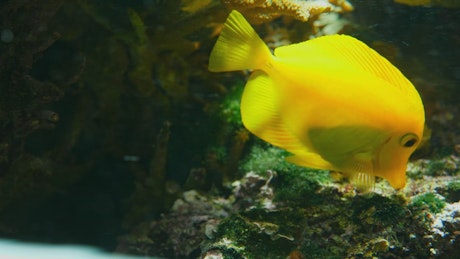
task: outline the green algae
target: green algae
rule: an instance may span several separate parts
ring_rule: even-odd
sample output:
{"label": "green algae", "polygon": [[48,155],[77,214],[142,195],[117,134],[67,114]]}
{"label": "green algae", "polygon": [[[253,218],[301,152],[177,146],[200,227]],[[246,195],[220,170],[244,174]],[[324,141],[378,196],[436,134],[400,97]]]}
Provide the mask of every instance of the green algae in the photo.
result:
{"label": "green algae", "polygon": [[[227,239],[233,245],[229,247],[239,247],[239,249],[230,249],[226,248],[220,251],[225,255],[230,256],[229,252],[233,254],[236,252],[243,258],[278,258],[283,259],[295,248],[295,244],[290,240],[294,238],[288,233],[292,233],[292,229],[287,229],[282,226],[290,225],[299,231],[299,225],[293,224],[298,222],[299,213],[292,213],[281,215],[280,213],[257,210],[244,215],[235,215],[225,219],[220,224],[215,239],[217,240]],[[207,249],[214,249],[219,248],[214,244]],[[293,214],[297,215],[290,217],[288,216]],[[271,250],[266,248],[271,246]],[[225,257],[229,259],[234,257]]]}
{"label": "green algae", "polygon": [[446,200],[447,200],[450,202],[455,202],[460,201],[460,181],[452,181],[447,184],[446,191],[447,192],[446,196]]}
{"label": "green algae", "polygon": [[252,146],[250,152],[242,162],[240,166],[240,170],[247,172],[252,171],[261,174],[269,170],[286,173],[290,173],[294,174],[303,172],[307,174],[313,180],[323,183],[327,182],[331,180],[326,170],[322,170],[308,169],[304,167],[301,167],[285,161],[285,157],[289,156],[289,153],[286,151],[277,147],[272,146],[265,143],[259,142]]}
{"label": "green algae", "polygon": [[241,81],[237,81],[230,89],[222,101],[220,105],[218,116],[224,119],[226,123],[231,125],[236,128],[240,128],[243,127],[240,110],[240,102],[244,87],[244,83]]}
{"label": "green algae", "polygon": [[329,173],[323,170],[319,170],[305,169],[301,168],[301,169],[285,172],[280,172],[274,184],[276,192],[276,201],[283,201],[290,204],[295,204],[299,205],[303,204],[310,205],[320,203],[323,201],[323,197],[317,194],[317,193],[323,186],[326,182],[330,182]]}
{"label": "green algae", "polygon": [[332,181],[328,171],[311,169],[302,167],[286,162],[284,158],[290,154],[282,149],[265,144],[261,144],[252,146],[250,153],[240,166],[240,170],[248,172],[252,171],[264,176],[269,171],[276,172],[277,176],[275,179],[274,186],[276,190],[276,200],[284,201],[295,204],[308,204],[320,202],[321,198],[316,195],[316,191],[320,189],[322,185]]}
{"label": "green algae", "polygon": [[352,210],[353,208],[352,218],[355,223],[361,226],[363,231],[373,231],[377,228],[382,228],[398,224],[400,219],[404,217],[406,213],[405,204],[405,199],[400,196],[386,197],[372,193],[371,193],[360,196],[356,196],[352,203]]}
{"label": "green algae", "polygon": [[253,146],[243,162],[242,162],[239,169],[245,172],[253,171],[257,173],[262,174],[269,170],[280,171],[286,172],[290,170],[289,169],[295,167],[284,160],[285,155],[286,157],[287,152],[279,148],[271,146],[267,144],[261,143],[261,144]]}
{"label": "green algae", "polygon": [[433,193],[424,193],[413,198],[410,205],[413,207],[418,208],[424,208],[428,209],[431,213],[438,213],[442,211],[446,204],[446,202],[443,197],[437,194]]}

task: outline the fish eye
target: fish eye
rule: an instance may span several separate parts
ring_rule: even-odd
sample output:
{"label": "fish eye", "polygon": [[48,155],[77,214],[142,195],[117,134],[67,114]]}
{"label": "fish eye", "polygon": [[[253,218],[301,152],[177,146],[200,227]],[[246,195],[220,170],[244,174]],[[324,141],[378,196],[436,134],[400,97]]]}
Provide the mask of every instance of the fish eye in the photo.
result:
{"label": "fish eye", "polygon": [[418,138],[415,134],[411,133],[407,133],[409,134],[405,134],[402,138],[401,136],[400,143],[400,145],[404,147],[412,147],[417,143],[418,139]]}

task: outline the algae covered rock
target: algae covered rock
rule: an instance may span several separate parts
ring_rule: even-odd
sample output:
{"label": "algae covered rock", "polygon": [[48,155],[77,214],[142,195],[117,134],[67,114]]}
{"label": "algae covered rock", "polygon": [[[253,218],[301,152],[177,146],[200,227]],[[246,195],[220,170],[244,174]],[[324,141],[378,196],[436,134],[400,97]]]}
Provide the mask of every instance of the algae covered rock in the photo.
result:
{"label": "algae covered rock", "polygon": [[[177,200],[170,213],[165,214],[160,220],[151,222],[143,232],[143,238],[136,237],[135,233],[124,239],[122,247],[129,248],[129,252],[141,248],[142,254],[159,255],[174,258],[192,258],[199,255],[204,258],[370,258],[412,257],[423,258],[435,256],[451,256],[459,247],[460,207],[458,202],[449,202],[438,192],[425,190],[424,194],[407,187],[403,192],[395,192],[383,181],[379,182],[374,192],[364,193],[357,193],[346,185],[324,176],[321,171],[311,171],[292,166],[288,169],[278,164],[277,171],[250,172],[229,186],[230,194],[199,194],[194,191],[185,192],[183,198]],[[447,182],[436,182],[434,189],[440,190],[455,188]],[[266,159],[263,154],[264,148],[260,147],[259,155],[252,159]],[[246,166],[262,166],[257,161],[247,162]],[[274,152],[273,147],[267,147],[266,152]]]}

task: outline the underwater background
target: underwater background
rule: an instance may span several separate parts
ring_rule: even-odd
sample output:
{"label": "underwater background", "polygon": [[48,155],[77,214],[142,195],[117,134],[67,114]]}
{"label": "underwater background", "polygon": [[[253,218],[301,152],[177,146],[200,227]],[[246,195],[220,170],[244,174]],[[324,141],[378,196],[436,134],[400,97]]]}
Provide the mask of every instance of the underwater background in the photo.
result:
{"label": "underwater background", "polygon": [[[319,0],[315,1],[183,0],[105,1],[76,0],[0,1],[0,237],[41,243],[90,245],[112,252],[172,258],[452,258],[460,252],[460,0]],[[325,171],[297,167],[283,161],[287,153],[260,140],[245,130],[241,122],[239,104],[247,73],[211,73],[207,70],[209,55],[226,18],[233,8],[244,14],[265,42],[273,48],[333,33],[349,34],[363,41],[399,68],[418,90],[424,103],[429,135],[425,144],[414,153],[407,169],[408,183],[403,190],[395,191],[384,181],[378,181],[374,191],[359,195],[345,179]]]}

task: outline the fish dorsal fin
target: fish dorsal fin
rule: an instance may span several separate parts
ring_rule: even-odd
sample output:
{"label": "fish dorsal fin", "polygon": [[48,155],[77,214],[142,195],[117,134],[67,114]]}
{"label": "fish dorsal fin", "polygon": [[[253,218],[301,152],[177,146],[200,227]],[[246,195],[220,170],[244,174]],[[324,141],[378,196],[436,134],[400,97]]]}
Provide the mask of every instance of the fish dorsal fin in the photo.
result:
{"label": "fish dorsal fin", "polygon": [[209,64],[208,69],[213,72],[234,71],[248,69],[260,69],[266,62],[272,58],[270,50],[257,34],[240,12],[233,10],[228,17],[226,21],[219,37],[210,55]]}
{"label": "fish dorsal fin", "polygon": [[394,66],[390,62],[375,51],[359,40],[347,35],[327,35],[300,43],[287,46],[283,46],[275,49],[275,56],[281,58],[291,58],[304,59],[306,63],[310,59],[326,59],[341,60],[348,65],[368,72],[386,81],[390,84],[398,88],[402,93],[419,99],[419,96],[414,87],[406,77]]}
{"label": "fish dorsal fin", "polygon": [[243,124],[247,129],[260,138],[274,145],[284,149],[296,155],[294,159],[286,159],[292,163],[304,166],[322,169],[328,169],[332,166],[317,154],[307,149],[286,127],[279,113],[279,95],[277,86],[273,80],[265,73],[261,71],[255,71],[250,77],[245,87],[241,101],[241,112]]}

